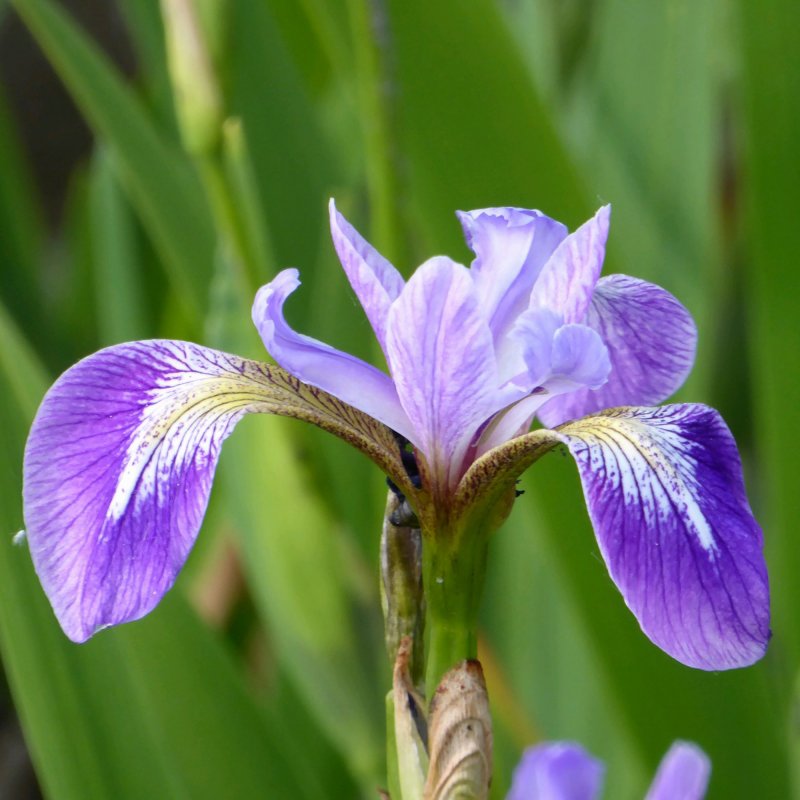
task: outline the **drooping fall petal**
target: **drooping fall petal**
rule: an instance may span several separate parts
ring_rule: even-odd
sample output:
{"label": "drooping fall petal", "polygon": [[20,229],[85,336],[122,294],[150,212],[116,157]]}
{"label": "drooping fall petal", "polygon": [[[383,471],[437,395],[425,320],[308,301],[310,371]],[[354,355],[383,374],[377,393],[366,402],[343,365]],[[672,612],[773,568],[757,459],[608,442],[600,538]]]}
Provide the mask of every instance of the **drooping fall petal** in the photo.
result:
{"label": "drooping fall petal", "polygon": [[333,397],[302,384],[280,369],[184,342],[157,340],[117,345],[84,359],[62,375],[46,395],[35,418],[26,448],[24,468],[24,516],[32,558],[41,583],[67,636],[80,643],[103,627],[137,619],[148,613],[171,587],[194,542],[204,514],[221,445],[241,417],[251,411],[298,417],[331,431],[371,456],[400,485],[410,488],[391,431]]}
{"label": "drooping fall petal", "polygon": [[769,594],[762,534],[747,502],[738,452],[729,430],[717,412],[703,405],[685,404],[652,408],[625,408],[608,411],[562,426],[556,433],[576,459],[590,516],[609,572],[644,631],[660,648],[685,664],[701,669],[716,670],[747,666],[763,656],[769,637]]}

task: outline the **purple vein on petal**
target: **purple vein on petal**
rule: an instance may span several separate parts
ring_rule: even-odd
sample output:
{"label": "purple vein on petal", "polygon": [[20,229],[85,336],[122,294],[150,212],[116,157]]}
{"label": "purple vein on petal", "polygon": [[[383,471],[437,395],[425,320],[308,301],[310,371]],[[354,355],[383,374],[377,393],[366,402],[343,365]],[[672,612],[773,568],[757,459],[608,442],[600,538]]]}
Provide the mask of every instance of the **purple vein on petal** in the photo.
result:
{"label": "purple vein on petal", "polygon": [[701,669],[715,670],[746,666],[761,658],[769,638],[769,594],[761,531],[747,503],[738,454],[730,433],[716,411],[700,405],[675,405],[657,409],[639,408],[616,409],[563,426],[558,432],[577,461],[587,503],[599,544],[611,575],[643,629],[656,644],[679,661]]}
{"label": "purple vein on petal", "polygon": [[334,245],[346,275],[368,318],[385,353],[385,332],[388,313],[391,304],[399,295],[405,283],[404,279],[391,263],[364,239],[336,208],[332,198],[329,207],[331,233]]}
{"label": "purple vein on petal", "polygon": [[393,382],[384,372],[361,360],[310,337],[295,332],[287,323],[283,314],[283,306],[286,299],[300,284],[297,269],[285,269],[258,291],[253,306],[252,317],[267,350],[279,365],[305,383],[318,387],[376,419],[416,443],[415,434],[401,405]]}
{"label": "purple vein on petal", "polygon": [[34,566],[65,633],[75,641],[84,641],[100,628],[140,618],[151,610],[172,585],[193,544],[205,511],[221,444],[244,413],[266,410],[258,375],[247,374],[244,360],[185,342],[150,341],[120,345],[95,353],[65,372],[48,392],[35,418],[26,448],[24,468],[24,515]]}

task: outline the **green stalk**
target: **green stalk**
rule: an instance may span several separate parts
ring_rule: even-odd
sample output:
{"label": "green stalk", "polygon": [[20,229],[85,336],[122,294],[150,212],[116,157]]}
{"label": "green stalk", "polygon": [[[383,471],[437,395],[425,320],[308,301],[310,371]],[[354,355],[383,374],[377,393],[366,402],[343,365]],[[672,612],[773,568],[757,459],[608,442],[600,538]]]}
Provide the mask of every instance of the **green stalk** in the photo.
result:
{"label": "green stalk", "polygon": [[477,658],[477,621],[479,605],[485,577],[485,569],[489,535],[484,531],[466,530],[457,535],[439,531],[434,535],[426,535],[423,544],[423,578],[427,610],[426,624],[428,633],[426,675],[426,690],[429,702],[445,673],[462,660]]}

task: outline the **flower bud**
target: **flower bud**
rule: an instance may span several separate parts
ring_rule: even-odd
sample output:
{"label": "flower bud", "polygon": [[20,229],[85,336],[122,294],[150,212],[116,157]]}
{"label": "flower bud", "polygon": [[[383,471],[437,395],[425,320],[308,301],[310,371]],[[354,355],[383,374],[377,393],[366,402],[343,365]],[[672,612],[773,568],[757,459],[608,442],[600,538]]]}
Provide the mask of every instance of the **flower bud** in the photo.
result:
{"label": "flower bud", "polygon": [[198,14],[198,10],[193,0],[160,0],[165,29],[169,72],[172,83],[179,126],[184,145],[187,151],[194,155],[206,155],[215,148],[219,140],[224,113],[221,91],[217,79],[210,50]]}

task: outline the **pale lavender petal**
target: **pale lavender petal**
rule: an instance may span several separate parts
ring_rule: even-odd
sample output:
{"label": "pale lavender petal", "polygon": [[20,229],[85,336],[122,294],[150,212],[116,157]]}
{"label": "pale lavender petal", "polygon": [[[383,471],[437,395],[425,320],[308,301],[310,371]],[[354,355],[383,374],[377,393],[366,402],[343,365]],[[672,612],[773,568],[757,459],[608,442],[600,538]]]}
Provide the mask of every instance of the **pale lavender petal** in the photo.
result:
{"label": "pale lavender petal", "polygon": [[48,392],[35,418],[26,447],[24,469],[24,516],[33,562],[45,591],[67,636],[80,643],[103,627],[141,618],[153,608],[173,583],[194,542],[206,508],[221,444],[244,413],[261,409],[241,359],[189,343],[169,341],[148,341],[119,345],[91,355],[63,374]]}
{"label": "pale lavender petal", "polygon": [[702,800],[705,796],[711,772],[711,764],[707,755],[694,743],[676,741],[662,760],[645,800]]}
{"label": "pale lavender petal", "polygon": [[602,340],[595,331],[585,325],[569,324],[563,326],[556,332],[553,342],[551,376],[545,386],[551,394],[557,391],[569,391],[580,386],[598,388],[605,383],[611,367],[607,349]]}
{"label": "pale lavender petal", "polygon": [[512,208],[488,208],[466,212],[457,212],[468,244],[476,255],[471,268],[483,309],[497,344],[507,332],[518,315],[528,306],[531,290],[543,266],[561,241],[567,236],[567,227],[537,211]]}
{"label": "pale lavender petal", "polygon": [[417,444],[414,432],[400,403],[393,382],[385,373],[361,360],[293,330],[283,317],[283,306],[286,299],[300,284],[297,269],[285,269],[271,282],[257,292],[252,311],[252,317],[268,351],[278,364],[305,383],[318,387],[373,417]]}
{"label": "pale lavender petal", "polygon": [[613,275],[601,279],[598,283],[584,322],[598,332],[608,348],[612,367],[608,380],[600,390],[584,388],[549,401],[538,413],[546,427],[554,427],[562,422],[607,408],[623,405],[658,405],[677,390],[688,375],[694,361],[697,337],[696,327],[689,312],[667,291],[653,284],[623,275]]}
{"label": "pale lavender petal", "polygon": [[579,744],[568,742],[553,742],[539,745],[526,750],[514,772],[512,786],[506,800],[593,800],[599,796],[604,778],[605,766],[593,757]]}
{"label": "pale lavender petal", "polygon": [[334,245],[347,277],[367,316],[381,345],[385,349],[385,331],[388,312],[390,305],[399,295],[405,283],[403,278],[393,265],[368,243],[337,210],[333,198],[329,205],[331,233]]}
{"label": "pale lavender petal", "polygon": [[542,270],[533,288],[530,298],[530,308],[547,308],[561,314],[565,322],[582,322],[587,311],[602,268],[609,225],[610,206],[603,206],[592,218],[561,242]]}
{"label": "pale lavender petal", "polygon": [[[512,348],[522,360],[528,371],[513,378],[513,385],[530,394],[497,416],[482,434],[477,451],[478,455],[528,430],[534,415],[550,398],[583,386],[601,386],[609,375],[610,363],[606,347],[597,332],[587,326],[574,324],[562,325],[560,316],[545,309],[530,309],[521,315],[510,338],[519,338],[519,343]],[[512,362],[506,358],[501,369],[508,370]]]}
{"label": "pale lavender petal", "polygon": [[745,493],[741,465],[734,440],[718,413],[705,405],[687,404],[661,407],[617,409],[569,423],[557,432],[577,461],[586,500],[601,551],[611,575],[643,629],[655,644],[680,662],[699,669],[718,670],[747,666],[763,656],[769,637],[769,592],[761,529],[753,517]]}
{"label": "pale lavender petal", "polygon": [[387,334],[387,356],[401,402],[416,432],[418,444],[437,475],[450,485],[459,477],[466,448],[480,425],[495,411],[510,401],[498,393],[497,373],[490,330],[481,312],[481,307],[469,270],[445,257],[429,259],[416,271],[390,310]]}

